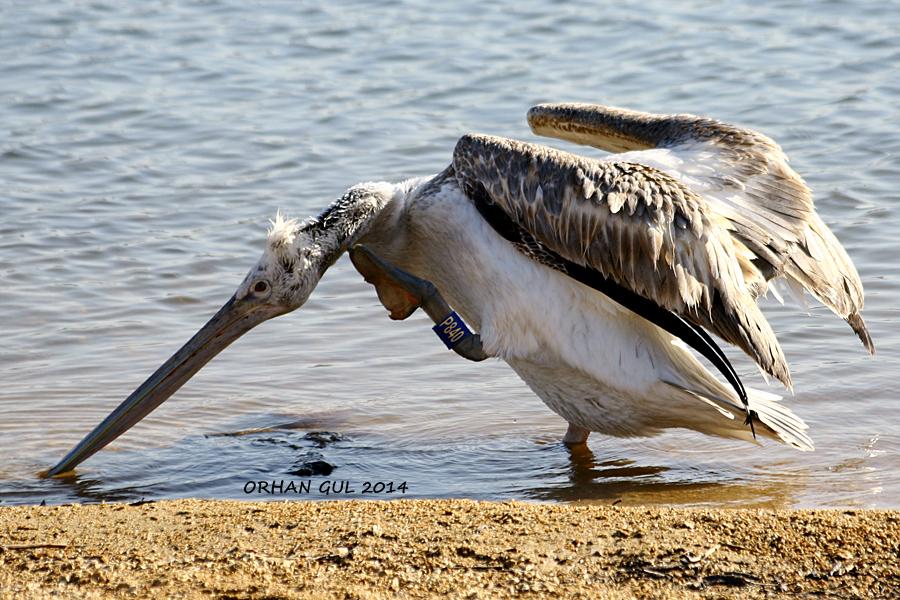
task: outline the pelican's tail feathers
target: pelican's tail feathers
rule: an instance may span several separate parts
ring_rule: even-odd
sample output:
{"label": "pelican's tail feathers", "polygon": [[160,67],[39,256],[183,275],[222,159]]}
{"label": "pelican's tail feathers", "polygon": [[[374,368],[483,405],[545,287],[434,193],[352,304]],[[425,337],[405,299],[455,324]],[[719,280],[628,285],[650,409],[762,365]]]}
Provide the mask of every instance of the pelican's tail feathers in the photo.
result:
{"label": "pelican's tail feathers", "polygon": [[[744,418],[745,409],[732,391],[717,383],[715,387],[701,391],[700,386],[687,386],[666,381],[666,383],[682,393],[681,398],[688,397],[705,404],[716,411],[697,412],[695,408],[690,410],[690,418],[684,421],[681,425],[709,434],[729,438],[753,441],[754,436]],[[814,451],[814,444],[806,432],[808,425],[791,410],[780,402],[781,396],[747,387],[749,410],[753,412],[756,434],[765,437],[776,440],[802,451]]]}
{"label": "pelican's tail feathers", "polygon": [[748,388],[749,409],[763,426],[761,433],[766,433],[778,440],[801,451],[810,451],[814,450],[813,442],[806,432],[808,425],[790,409],[780,402],[780,396],[764,391]]}

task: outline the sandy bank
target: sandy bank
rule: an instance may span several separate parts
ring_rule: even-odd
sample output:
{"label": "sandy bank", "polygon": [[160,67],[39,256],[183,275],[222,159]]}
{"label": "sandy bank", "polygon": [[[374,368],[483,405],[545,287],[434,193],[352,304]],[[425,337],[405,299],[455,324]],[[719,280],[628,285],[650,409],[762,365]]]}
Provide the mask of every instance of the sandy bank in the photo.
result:
{"label": "sandy bank", "polygon": [[452,500],[373,502],[358,501],[253,503],[222,501],[181,500],[146,504],[0,508],[0,597],[196,597],[229,598],[318,597],[362,598],[439,596],[489,598],[519,595],[599,598],[658,597],[662,598],[791,596],[887,598],[900,596],[900,511],[778,511],[647,508],[489,503]]}

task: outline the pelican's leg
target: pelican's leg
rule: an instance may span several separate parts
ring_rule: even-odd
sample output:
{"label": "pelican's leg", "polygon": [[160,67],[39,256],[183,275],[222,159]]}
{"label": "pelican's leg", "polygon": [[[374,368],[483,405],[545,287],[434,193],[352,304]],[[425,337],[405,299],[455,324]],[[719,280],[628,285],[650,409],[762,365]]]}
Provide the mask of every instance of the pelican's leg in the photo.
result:
{"label": "pelican's leg", "polygon": [[591,432],[588,430],[579,426],[569,423],[567,431],[563,438],[563,443],[569,446],[573,446],[585,444]]}
{"label": "pelican's leg", "polygon": [[[453,317],[458,317],[431,282],[417,277],[394,266],[380,258],[362,245],[356,245],[349,250],[350,259],[365,280],[374,285],[380,301],[390,312],[390,317],[395,320],[407,319],[417,308],[422,307],[436,325],[459,326]],[[481,361],[489,357],[484,351],[478,334],[471,334],[463,337],[451,346],[454,352],[472,361]]]}

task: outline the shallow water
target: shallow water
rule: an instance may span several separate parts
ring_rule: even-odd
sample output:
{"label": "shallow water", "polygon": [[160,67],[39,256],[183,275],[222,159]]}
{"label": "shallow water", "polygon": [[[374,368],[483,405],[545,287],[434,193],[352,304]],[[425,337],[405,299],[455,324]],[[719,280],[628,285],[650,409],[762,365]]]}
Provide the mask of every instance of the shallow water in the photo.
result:
{"label": "shallow water", "polygon": [[[395,2],[324,7],[314,3],[219,1],[194,3],[76,2],[6,4],[0,15],[0,365],[0,503],[159,499],[189,496],[228,498],[325,497],[321,483],[350,481],[353,488],[326,497],[362,497],[366,482],[406,482],[405,496],[709,505],[900,507],[900,403],[897,399],[899,221],[894,206],[900,173],[900,9],[831,0],[810,11],[802,1],[750,8],[736,2],[622,2],[593,8],[517,2],[452,11],[432,2]],[[502,362],[469,363],[444,350],[421,316],[393,323],[346,259],[331,269],[305,308],[259,327],[226,351],[150,417],[79,468],[75,477],[45,481],[34,474],[54,463],[181,344],[226,300],[261,251],[266,222],[279,207],[298,217],[316,213],[356,181],[432,174],[447,165],[456,138],[472,130],[532,140],[523,117],[528,106],[541,101],[595,101],[653,111],[700,113],[756,127],[779,141],[815,191],[818,209],[853,257],[867,290],[866,318],[879,352],[868,358],[848,327],[821,307],[766,306],[793,369],[796,394],[786,401],[809,422],[817,451],[803,454],[771,443],[760,447],[679,432],[634,441],[593,437],[589,451],[571,455],[558,441],[565,427]],[[310,484],[310,492],[260,493],[259,481]],[[749,360],[730,352],[747,385],[765,387]]]}

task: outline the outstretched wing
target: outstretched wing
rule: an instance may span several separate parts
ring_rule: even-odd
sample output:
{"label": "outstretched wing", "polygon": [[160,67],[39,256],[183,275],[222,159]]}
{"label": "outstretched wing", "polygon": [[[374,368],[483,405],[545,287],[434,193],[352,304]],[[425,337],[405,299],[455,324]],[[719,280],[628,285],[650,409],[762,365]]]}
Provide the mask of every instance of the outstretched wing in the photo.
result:
{"label": "outstretched wing", "polygon": [[[784,152],[773,140],[757,132],[694,115],[660,115],[588,104],[547,104],[534,107],[528,113],[529,124],[535,133],[625,154],[613,157],[615,161],[630,161],[656,167],[673,176],[707,200],[710,211],[724,218],[736,238],[753,253],[753,262],[766,280],[785,275],[790,284],[801,286],[849,323],[869,351],[874,353],[874,346],[860,313],[863,306],[863,290],[858,274],[842,246],[815,211],[810,190],[800,176],[789,166]],[[753,285],[750,290],[755,294],[765,292],[766,285]]]}
{"label": "outstretched wing", "polygon": [[541,146],[496,137],[468,135],[460,139],[454,151],[453,168],[459,183],[473,201],[491,205],[480,207],[483,215],[498,210],[516,227],[521,228],[552,261],[554,256],[580,270],[579,281],[593,273],[633,296],[709,330],[743,349],[768,373],[790,386],[788,367],[774,334],[757,306],[751,289],[765,281],[751,262],[752,253],[729,233],[727,221],[711,210],[703,198],[660,170],[638,164],[595,160]]}

